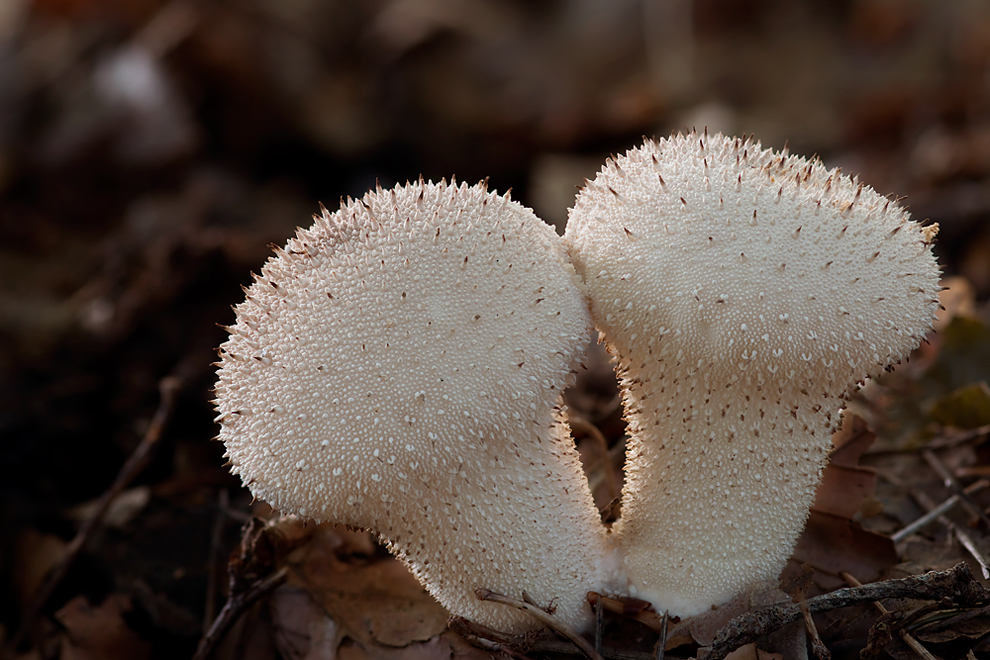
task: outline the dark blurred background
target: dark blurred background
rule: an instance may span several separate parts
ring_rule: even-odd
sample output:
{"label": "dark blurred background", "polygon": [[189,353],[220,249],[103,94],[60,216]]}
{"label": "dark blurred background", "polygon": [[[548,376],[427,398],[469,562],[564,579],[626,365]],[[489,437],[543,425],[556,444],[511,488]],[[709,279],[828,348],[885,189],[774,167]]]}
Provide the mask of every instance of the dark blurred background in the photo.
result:
{"label": "dark blurred background", "polygon": [[333,211],[341,198],[422,176],[481,180],[534,208],[546,221],[562,227],[577,187],[611,153],[622,152],[646,137],[695,128],[755,136],[767,146],[820,157],[891,196],[903,196],[913,215],[942,225],[937,250],[947,273],[965,275],[982,300],[990,294],[990,6],[985,0],[545,0],[0,0],[0,639],[10,637],[43,575],[59,560],[91,501],[104,492],[140,441],[159,402],[158,382],[172,372],[183,382],[162,442],[115,512],[43,609],[55,630],[61,620],[53,614],[82,594],[92,604],[123,590],[141,604],[131,626],[167,653],[191,650],[225,579],[214,570],[237,537],[237,520],[217,528],[218,514],[247,506],[248,498],[223,468],[209,404],[214,352],[252,271],[323,203]]}

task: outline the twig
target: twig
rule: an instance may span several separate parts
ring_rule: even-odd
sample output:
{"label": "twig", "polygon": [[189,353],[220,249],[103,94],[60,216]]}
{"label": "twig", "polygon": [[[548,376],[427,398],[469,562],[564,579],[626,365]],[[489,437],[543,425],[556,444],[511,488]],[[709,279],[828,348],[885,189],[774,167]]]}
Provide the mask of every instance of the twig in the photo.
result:
{"label": "twig", "polygon": [[224,528],[228,518],[229,494],[226,488],[220,488],[218,495],[218,510],[211,533],[210,542],[210,549],[203,622],[203,634],[207,632],[216,615],[218,577],[219,567],[224,558],[220,548]]}
{"label": "twig", "polygon": [[[533,638],[530,634],[513,635],[455,615],[451,615],[448,620],[448,627],[460,635],[489,650],[508,648],[527,651],[546,641]],[[577,653],[570,644],[566,644],[569,653]]]}
{"label": "twig", "polygon": [[891,621],[897,619],[899,613],[895,612],[888,615],[882,615],[878,617],[868,632],[866,647],[860,651],[860,660],[874,660],[885,654],[885,648],[890,643],[892,638],[891,627]]}
{"label": "twig", "polygon": [[990,465],[975,465],[971,466],[965,466],[959,467],[954,470],[954,475],[957,479],[960,478],[986,477],[990,476]]}
{"label": "twig", "polygon": [[283,567],[256,583],[249,589],[232,595],[222,609],[210,628],[201,641],[192,660],[205,660],[210,657],[216,646],[221,641],[232,624],[238,620],[245,610],[285,582],[287,575],[288,567]]}
{"label": "twig", "polygon": [[[990,577],[990,569],[981,554],[975,543],[968,534],[946,517],[942,516],[938,519],[956,538],[959,542],[975,560],[981,566],[981,571],[985,579]],[[935,505],[925,493],[915,489],[909,489],[909,493],[915,501],[927,510],[935,509]]]}
{"label": "twig", "polygon": [[252,517],[243,526],[238,550],[231,554],[227,562],[228,579],[227,602],[204,635],[194,658],[203,659],[208,658],[227,633],[229,628],[248,607],[284,582],[286,578],[286,568],[281,566],[285,557],[295,549],[308,542],[312,536],[312,527],[308,532],[298,533],[293,529],[294,523],[283,518],[268,522]]}
{"label": "twig", "polygon": [[[583,655],[573,644],[553,639],[529,639],[524,636],[512,637],[460,617],[451,617],[448,623],[450,629],[473,643],[491,651],[506,651],[518,656],[519,649],[540,654]],[[600,654],[607,660],[654,660],[654,654],[631,651],[622,651],[605,647]]]}
{"label": "twig", "polygon": [[[957,605],[972,606],[990,601],[990,591],[974,580],[967,564],[962,561],[951,569],[864,585],[860,587],[844,588],[807,600],[806,604],[810,612],[814,614],[887,598],[911,598],[921,600],[938,600],[947,596]],[[709,660],[721,660],[732,651],[803,617],[800,606],[793,603],[782,603],[746,613],[734,619],[719,631],[708,650],[701,656]]]}
{"label": "twig", "polygon": [[[897,543],[934,520],[951,510],[960,500],[959,495],[953,495],[937,506],[931,509],[925,514],[895,533],[890,536],[891,540]],[[983,478],[964,489],[967,494],[971,495],[976,493],[990,485],[990,483]]]}
{"label": "twig", "polygon": [[602,649],[602,643],[604,635],[604,606],[600,599],[596,599],[593,604],[593,609],[595,617],[595,628],[594,645],[596,652],[601,653]]}
{"label": "twig", "polygon": [[797,603],[801,610],[805,623],[806,629],[811,639],[812,650],[815,656],[819,660],[830,660],[831,656],[830,652],[822,640],[809,608],[806,601],[802,600],[801,602]]}
{"label": "twig", "polygon": [[[579,656],[583,654],[570,643],[554,640],[543,640],[532,645],[532,651],[542,654],[549,654],[572,655]],[[622,651],[605,648],[602,653],[604,660],[653,660],[653,654],[629,651]]]}
{"label": "twig", "polygon": [[201,22],[203,13],[196,4],[187,0],[173,0],[160,9],[141,29],[133,38],[134,43],[144,47],[150,53],[159,58],[163,57],[188,38],[195,30]]}
{"label": "twig", "polygon": [[576,646],[591,660],[603,660],[602,656],[582,637],[563,624],[554,617],[535,605],[481,588],[474,591],[479,600],[501,603],[525,611],[545,625],[572,642]]}
{"label": "twig", "polygon": [[668,631],[669,613],[666,609],[663,614],[661,628],[659,637],[654,654],[654,660],[665,660]]}
{"label": "twig", "polygon": [[949,511],[959,502],[959,495],[953,495],[940,504],[930,509],[923,515],[894,534],[890,535],[890,539],[896,544],[908,536]]}
{"label": "twig", "polygon": [[927,447],[933,449],[941,449],[956,446],[979,438],[986,435],[990,434],[990,424],[964,431],[957,431],[945,433],[939,437],[933,439],[928,443]]}
{"label": "twig", "polygon": [[[924,449],[921,454],[925,460],[943,481],[944,485],[958,495],[963,504],[971,514],[979,518],[989,530],[990,528],[990,517],[983,510],[969,495],[950,472],[939,459],[935,453],[929,449]],[[990,574],[984,576],[990,579]]]}
{"label": "twig", "polygon": [[43,585],[33,596],[25,609],[17,632],[9,644],[9,649],[16,649],[28,634],[35,621],[56,588],[65,577],[92,536],[101,526],[107,513],[114,501],[144,468],[150,459],[153,450],[160,441],[165,426],[172,412],[176,395],[182,386],[184,379],[174,374],[164,377],[159,383],[160,401],[142,440],[120,470],[115,480],[101,496],[91,517],[85,522],[67,547],[65,555]]}
{"label": "twig", "polygon": [[[908,632],[905,628],[901,627],[897,631],[902,640],[924,660],[936,660],[936,658]],[[855,587],[862,587],[863,585],[854,576],[844,571],[839,574],[845,581]],[[873,606],[880,612],[882,616],[886,616],[890,613],[885,606],[878,601],[874,601]]]}

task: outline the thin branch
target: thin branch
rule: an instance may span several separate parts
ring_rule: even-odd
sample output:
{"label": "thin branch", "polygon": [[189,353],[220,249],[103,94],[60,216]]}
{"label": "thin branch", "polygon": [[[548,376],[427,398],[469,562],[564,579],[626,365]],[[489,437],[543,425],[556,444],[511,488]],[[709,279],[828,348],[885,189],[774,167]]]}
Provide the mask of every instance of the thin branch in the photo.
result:
{"label": "thin branch", "polygon": [[932,439],[927,446],[930,449],[942,449],[959,445],[979,438],[990,434],[990,424],[964,431],[946,429],[941,436]]}
{"label": "thin branch", "polygon": [[940,504],[928,510],[925,514],[921,516],[895,533],[890,535],[891,542],[898,543],[911,534],[917,531],[936,519],[942,516],[954,507],[959,501],[959,495],[953,495]]}
{"label": "thin branch", "polygon": [[65,577],[93,535],[102,525],[108,511],[115,500],[145,468],[160,440],[165,426],[172,412],[176,395],[183,385],[183,379],[178,375],[174,374],[164,377],[159,383],[160,401],[142,440],[120,470],[115,480],[101,496],[91,517],[85,522],[67,547],[65,555],[43,585],[33,596],[24,611],[19,628],[9,644],[9,649],[16,649],[28,634],[48,600]]}
{"label": "thin branch", "polygon": [[[900,626],[898,633],[902,640],[924,660],[937,660],[934,656],[904,628]],[[856,587],[860,587],[863,585],[855,577],[846,572],[841,572],[840,575],[846,582]],[[885,606],[877,600],[872,604],[880,613],[883,617],[890,613]]]}
{"label": "thin branch", "polygon": [[286,581],[288,567],[283,567],[256,583],[249,589],[232,595],[222,609],[210,628],[201,641],[192,660],[205,660],[210,657],[218,644],[222,640],[233,623],[237,621],[248,608],[280,586]]}
{"label": "thin branch", "polygon": [[[509,635],[457,616],[453,616],[446,622],[449,628],[473,644],[488,651],[504,651],[514,656],[531,653],[576,656],[584,656],[580,649],[575,648],[573,644],[555,639],[535,639],[527,635]],[[605,646],[600,653],[605,660],[655,660],[654,654],[635,651],[622,651]],[[687,660],[678,655],[676,660]],[[675,660],[672,656],[667,656],[667,660]]]}
{"label": "thin branch", "polygon": [[[570,656],[584,655],[572,644],[554,639],[531,639],[525,636],[509,636],[481,625],[453,615],[448,622],[450,629],[476,645],[490,651],[504,651],[516,656],[520,653],[554,654]],[[631,651],[622,651],[605,647],[600,654],[607,660],[654,660],[654,654]]]}
{"label": "thin branch", "polygon": [[669,612],[665,610],[662,616],[661,628],[659,632],[659,638],[656,645],[654,653],[654,660],[665,660],[666,652],[666,647],[668,635]]}
{"label": "thin branch", "polygon": [[[896,543],[901,541],[908,536],[949,511],[960,501],[959,495],[953,495],[941,503],[928,511],[928,512],[907,525],[903,528],[890,536],[891,540]],[[986,479],[980,479],[964,489],[967,494],[972,495],[989,486],[990,484]]]}
{"label": "thin branch", "polygon": [[595,624],[594,647],[599,654],[602,652],[602,645],[604,634],[604,608],[600,598],[593,603],[593,609],[595,617]]}
{"label": "thin branch", "polygon": [[[990,592],[975,580],[966,562],[961,562],[951,569],[842,589],[807,600],[808,610],[814,614],[888,598],[910,598],[920,600],[937,600],[948,597],[955,605],[973,606],[985,603],[990,599]],[[730,621],[716,636],[711,646],[700,656],[708,660],[722,660],[732,651],[801,618],[801,607],[793,603],[782,603],[744,614]]]}
{"label": "thin branch", "polygon": [[[941,515],[938,519],[955,537],[980,566],[984,578],[990,578],[990,569],[975,543],[967,533],[949,519]],[[934,504],[928,496],[923,492],[916,489],[909,489],[909,493],[916,502],[927,510],[931,510],[935,508]]]}
{"label": "thin branch", "polygon": [[210,534],[210,546],[203,623],[203,631],[205,635],[216,615],[218,587],[220,567],[224,562],[225,558],[221,548],[222,535],[228,519],[229,495],[227,489],[221,488],[218,493],[217,514]]}
{"label": "thin branch", "polygon": [[[963,504],[971,514],[982,520],[987,529],[990,529],[990,517],[983,511],[982,507],[974,501],[932,450],[928,449],[924,449],[921,454],[925,460],[943,481],[944,485],[958,495]],[[990,577],[989,574],[984,577]]]}
{"label": "thin branch", "polygon": [[807,605],[807,601],[802,601],[798,603],[804,619],[807,632],[810,638],[812,650],[815,656],[819,660],[830,660],[831,656],[830,652],[822,640],[818,631],[812,615]]}
{"label": "thin branch", "polygon": [[495,602],[510,606],[525,611],[545,625],[572,642],[576,646],[591,660],[603,660],[602,656],[586,640],[539,607],[532,604],[484,589],[478,589],[474,592],[479,600]]}

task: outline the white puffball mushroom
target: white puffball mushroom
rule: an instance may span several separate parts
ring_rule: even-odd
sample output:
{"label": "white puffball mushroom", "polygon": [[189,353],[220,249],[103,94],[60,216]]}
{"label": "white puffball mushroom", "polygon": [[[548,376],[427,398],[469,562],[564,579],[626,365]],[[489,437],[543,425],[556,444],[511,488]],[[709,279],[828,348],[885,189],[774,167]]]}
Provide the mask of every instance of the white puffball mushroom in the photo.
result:
{"label": "white puffball mushroom", "polygon": [[334,214],[323,213],[310,229],[302,229],[265,265],[236,311],[237,321],[220,350],[216,406],[231,467],[256,496],[282,511],[375,531],[449,612],[500,630],[519,632],[539,626],[520,610],[475,599],[478,587],[552,607],[562,622],[579,629],[591,621],[585,593],[604,586],[605,533],[563,416],[561,392],[572,380],[591,327],[587,305],[558,236],[527,208],[478,186],[419,182],[349,200]]}
{"label": "white puffball mushroom", "polygon": [[845,396],[864,380],[905,358],[928,333],[938,303],[939,271],[930,247],[938,226],[921,227],[898,204],[823,163],[763,149],[758,142],[694,133],[642,145],[608,162],[578,196],[563,239],[591,299],[593,317],[617,364],[630,436],[620,521],[613,527],[634,594],[679,617],[696,614],[779,576],[807,519]]}

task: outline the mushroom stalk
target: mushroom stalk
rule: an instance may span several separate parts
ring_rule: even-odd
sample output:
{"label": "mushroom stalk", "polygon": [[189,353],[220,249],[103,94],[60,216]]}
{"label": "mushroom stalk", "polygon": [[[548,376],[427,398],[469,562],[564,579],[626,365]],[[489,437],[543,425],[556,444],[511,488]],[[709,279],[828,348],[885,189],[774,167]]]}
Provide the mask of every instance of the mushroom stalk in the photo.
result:
{"label": "mushroom stalk", "polygon": [[846,395],[864,380],[905,358],[930,329],[937,302],[939,272],[930,248],[937,226],[921,227],[898,204],[820,162],[764,150],[758,142],[692,133],[643,145],[609,162],[579,194],[563,239],[591,298],[593,318],[616,362],[630,434],[620,521],[613,528],[633,594],[681,617],[696,614],[778,577],[805,523]]}
{"label": "mushroom stalk", "polygon": [[348,201],[334,214],[325,213],[268,261],[236,310],[237,320],[221,350],[216,406],[231,467],[257,497],[286,512],[373,530],[450,612],[497,629],[518,632],[539,626],[521,611],[476,599],[475,589],[484,588],[551,608],[566,625],[582,629],[592,620],[584,595],[605,585],[606,537],[564,419],[561,395],[581,357],[590,324],[586,303],[557,235],[525,207],[478,186],[420,182]]}

